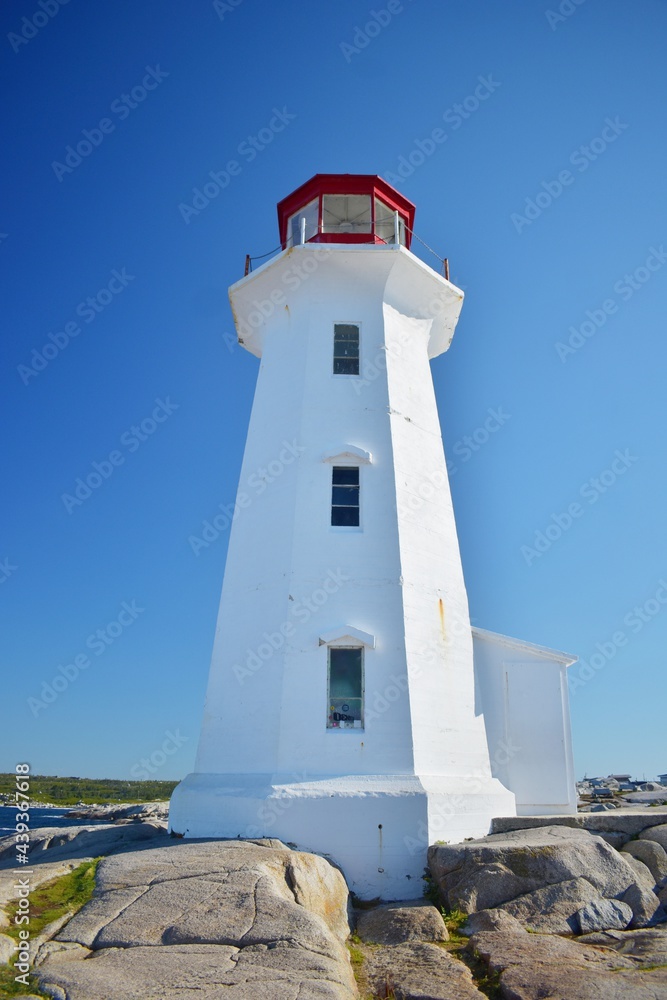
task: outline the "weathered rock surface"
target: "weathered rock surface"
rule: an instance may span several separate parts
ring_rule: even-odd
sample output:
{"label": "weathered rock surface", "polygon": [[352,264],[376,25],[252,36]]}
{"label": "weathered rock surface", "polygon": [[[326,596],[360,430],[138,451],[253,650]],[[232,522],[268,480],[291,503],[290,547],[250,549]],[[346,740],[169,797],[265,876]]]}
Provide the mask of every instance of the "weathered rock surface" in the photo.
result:
{"label": "weathered rock surface", "polygon": [[650,837],[629,841],[624,847],[624,852],[643,862],[649,869],[656,885],[667,879],[667,852],[661,843]]}
{"label": "weathered rock surface", "polygon": [[[101,824],[85,826],[35,828],[30,832],[29,855],[31,866],[76,858],[92,858],[113,853],[159,837],[168,838],[164,827],[156,823],[147,822],[121,825]],[[0,839],[0,868],[6,868],[15,866],[15,840],[14,835]]]}
{"label": "weathered rock surface", "polygon": [[667,965],[667,929],[652,928],[639,930],[619,931],[608,931],[587,935],[578,939],[578,943],[601,945],[610,948],[627,957],[635,960],[636,964],[641,966],[656,965]]}
{"label": "weathered rock surface", "polygon": [[662,825],[655,825],[648,829],[644,829],[639,835],[639,839],[643,840],[652,841],[657,843],[667,850],[667,823]]}
{"label": "weathered rock surface", "polygon": [[496,908],[477,911],[469,915],[465,925],[461,927],[461,933],[468,936],[484,931],[503,931],[509,933],[528,933],[521,922],[504,910]]}
{"label": "weathered rock surface", "polygon": [[[500,995],[508,1000],[543,1000],[550,997],[559,1000],[663,1000],[667,995],[667,968],[650,968],[657,963],[648,956],[656,951],[654,943],[643,951],[640,944],[632,954],[624,954],[622,948],[594,947],[551,935],[522,935],[499,932],[483,932],[472,937],[470,947],[476,950],[492,971],[500,975]],[[586,940],[590,941],[603,935],[589,935]],[[608,932],[628,935],[634,932]]]}
{"label": "weathered rock surface", "polygon": [[47,962],[36,970],[42,982],[61,986],[63,1000],[210,1000],[310,1000],[353,1000],[358,994],[350,981],[340,982],[342,965],[326,957],[280,941],[273,946],[257,945],[241,949],[226,945],[177,945],[170,947],[141,947],[100,949],[92,958],[78,962]]}
{"label": "weathered rock surface", "polygon": [[484,996],[473,982],[472,975],[465,964],[451,957],[446,951],[434,944],[422,943],[408,943],[378,949],[368,956],[364,969],[374,996],[381,997],[392,995],[398,1000],[484,1000]]}
{"label": "weathered rock surface", "polygon": [[644,863],[634,856],[622,851],[621,853],[624,859],[634,870],[637,884],[648,891],[654,891],[656,886],[655,880],[652,875],[650,870]]}
{"label": "weathered rock surface", "polygon": [[349,933],[347,910],[348,891],[342,874],[321,857],[292,851],[277,841],[163,841],[164,845],[115,855],[100,862],[95,896],[58,935],[57,941],[78,944],[95,952],[91,958],[62,961],[56,954],[48,956],[35,971],[44,986],[61,989],[64,1000],[123,1000],[136,997],[156,998],[249,1000],[264,996],[282,1000],[339,998],[349,1000],[357,994],[344,941]]}
{"label": "weathered rock surface", "polygon": [[400,902],[381,906],[369,911],[362,912],[358,917],[356,929],[359,936],[364,942],[375,944],[392,945],[413,941],[434,942],[448,940],[449,936],[442,916],[435,906],[422,903]]}
{"label": "weathered rock surface", "polygon": [[586,880],[601,897],[610,898],[620,896],[635,880],[634,871],[608,843],[583,830],[559,826],[549,826],[494,835],[474,841],[429,848],[429,863],[432,874],[450,907],[470,913],[476,910],[496,907],[548,886],[581,878]]}
{"label": "weathered rock surface", "polygon": [[169,805],[168,801],[127,804],[121,803],[98,805],[90,805],[78,807],[68,811],[68,818],[88,820],[105,820],[109,822],[116,822],[120,820],[161,820],[166,825],[168,819]]}
{"label": "weathered rock surface", "polygon": [[[578,912],[587,905],[598,906],[604,904],[604,899],[594,887],[585,879],[580,877],[549,885],[503,904],[498,908],[518,920],[524,926],[539,933],[570,934],[579,932]],[[632,911],[628,909],[628,917],[624,924],[619,924],[617,918],[612,920],[611,927],[626,926],[632,917]]]}
{"label": "weathered rock surface", "polygon": [[654,892],[645,889],[635,883],[626,890],[621,899],[631,907],[633,914],[633,918],[630,926],[634,928],[643,928],[661,922],[667,918],[661,902]]}
{"label": "weathered rock surface", "polygon": [[629,926],[633,918],[633,910],[631,906],[621,901],[608,899],[600,899],[602,900],[589,902],[574,915],[578,926],[577,930],[583,934],[610,929],[623,930]]}
{"label": "weathered rock surface", "polygon": [[[585,829],[597,836],[604,836],[608,833],[620,833],[628,840],[634,836],[641,835],[646,829],[661,825],[667,825],[667,807],[639,808],[615,810],[605,813],[534,817],[507,817],[497,818],[492,821],[492,834],[558,825],[568,828]],[[614,843],[615,847],[622,846]]]}

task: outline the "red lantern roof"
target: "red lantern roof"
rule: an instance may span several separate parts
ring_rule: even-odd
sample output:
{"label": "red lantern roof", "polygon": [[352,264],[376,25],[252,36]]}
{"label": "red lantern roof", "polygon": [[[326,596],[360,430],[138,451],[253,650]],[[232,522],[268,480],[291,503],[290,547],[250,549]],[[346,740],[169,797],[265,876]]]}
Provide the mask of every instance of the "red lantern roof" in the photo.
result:
{"label": "red lantern roof", "polygon": [[278,203],[277,207],[281,245],[286,248],[305,242],[321,243],[376,244],[402,244],[409,250],[414,222],[415,205],[378,175],[330,174],[317,174]]}

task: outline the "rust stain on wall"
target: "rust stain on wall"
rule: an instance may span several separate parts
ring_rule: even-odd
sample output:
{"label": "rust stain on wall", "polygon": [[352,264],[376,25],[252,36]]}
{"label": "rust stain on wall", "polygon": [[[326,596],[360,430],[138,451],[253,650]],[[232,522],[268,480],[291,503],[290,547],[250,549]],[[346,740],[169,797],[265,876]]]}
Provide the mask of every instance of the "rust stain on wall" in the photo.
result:
{"label": "rust stain on wall", "polygon": [[438,607],[440,620],[440,624],[441,634],[444,642],[446,639],[445,612],[443,600],[439,598],[438,603]]}

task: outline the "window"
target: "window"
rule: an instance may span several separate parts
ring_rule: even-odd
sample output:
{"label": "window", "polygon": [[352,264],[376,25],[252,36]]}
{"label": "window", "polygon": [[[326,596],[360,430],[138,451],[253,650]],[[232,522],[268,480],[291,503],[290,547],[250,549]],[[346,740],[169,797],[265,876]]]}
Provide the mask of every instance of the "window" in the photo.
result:
{"label": "window", "polygon": [[362,648],[338,647],[330,647],[328,667],[328,714],[327,729],[363,729],[363,663]]}
{"label": "window", "polygon": [[[374,203],[375,219],[375,235],[388,244],[394,244],[395,240],[395,211],[376,197]],[[398,237],[400,245],[405,245],[405,220],[399,215],[399,228]]]}
{"label": "window", "polygon": [[317,234],[318,230],[319,199],[314,199],[289,218],[288,225],[288,246],[301,245],[302,225],[301,219],[305,219],[305,241],[307,242]]}
{"label": "window", "polygon": [[333,373],[359,375],[359,326],[351,324],[334,324],[334,350]]}
{"label": "window", "polygon": [[360,492],[359,479],[359,466],[349,466],[345,467],[333,467],[332,474],[332,502],[331,525],[358,526],[360,522],[360,507],[359,496]]}
{"label": "window", "polygon": [[371,200],[370,195],[330,195],[324,194],[322,201],[322,233],[371,233]]}

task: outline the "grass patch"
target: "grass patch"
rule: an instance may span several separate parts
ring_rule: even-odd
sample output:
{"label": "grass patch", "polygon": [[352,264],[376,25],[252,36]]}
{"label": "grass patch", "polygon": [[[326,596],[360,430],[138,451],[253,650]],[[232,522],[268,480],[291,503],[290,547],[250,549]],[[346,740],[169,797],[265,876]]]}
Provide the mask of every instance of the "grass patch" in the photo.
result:
{"label": "grass patch", "polygon": [[[66,914],[76,912],[89,901],[93,894],[97,866],[101,858],[97,858],[90,862],[85,862],[66,875],[45,883],[32,891],[30,895],[30,925],[18,925],[13,921],[18,911],[18,901],[12,901],[6,910],[11,925],[2,932],[19,942],[19,930],[29,927],[31,940],[35,940],[46,926]],[[28,987],[23,983],[17,983],[14,977],[18,974],[12,963],[0,966],[0,996],[11,997],[31,992],[43,997],[38,988],[37,979],[31,974]]]}

